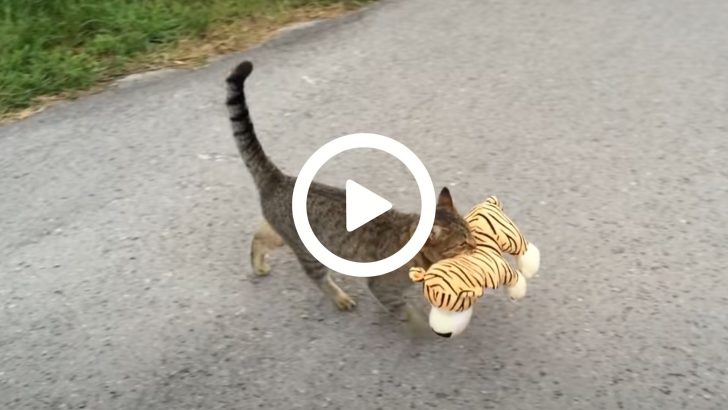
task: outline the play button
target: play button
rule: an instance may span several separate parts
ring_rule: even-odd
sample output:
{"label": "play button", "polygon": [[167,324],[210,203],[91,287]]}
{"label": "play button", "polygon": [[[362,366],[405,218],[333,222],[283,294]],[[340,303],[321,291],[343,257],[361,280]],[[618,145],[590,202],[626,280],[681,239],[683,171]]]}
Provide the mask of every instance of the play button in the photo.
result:
{"label": "play button", "polygon": [[[294,186],[292,197],[292,214],[295,227],[302,243],[314,258],[331,270],[347,275],[361,277],[371,277],[386,274],[401,267],[413,259],[426,243],[434,223],[436,200],[431,178],[425,166],[409,148],[395,140],[381,135],[364,133],[343,136],[330,141],[316,150],[304,164],[299,173]],[[361,262],[344,259],[333,253],[320,242],[312,230],[308,220],[307,201],[308,191],[318,170],[329,160],[344,151],[362,148],[379,150],[390,154],[406,166],[414,178],[420,193],[420,219],[409,241],[394,254],[383,259],[370,262]],[[391,209],[391,203],[352,180],[346,180],[346,230],[352,232]]]}
{"label": "play button", "polygon": [[348,232],[353,231],[392,208],[392,204],[388,201],[378,195],[352,180],[346,180],[346,228]]}

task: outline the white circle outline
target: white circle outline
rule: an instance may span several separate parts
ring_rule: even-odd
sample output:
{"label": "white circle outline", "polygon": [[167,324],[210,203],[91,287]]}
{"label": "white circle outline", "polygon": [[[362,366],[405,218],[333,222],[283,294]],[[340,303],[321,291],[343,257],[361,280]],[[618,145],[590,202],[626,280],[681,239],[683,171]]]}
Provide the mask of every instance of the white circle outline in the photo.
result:
{"label": "white circle outline", "polygon": [[[292,198],[292,213],[295,227],[303,244],[315,259],[332,270],[349,276],[362,277],[372,277],[382,275],[396,270],[414,258],[426,242],[434,223],[436,208],[436,200],[434,188],[431,178],[425,166],[411,150],[396,140],[378,134],[358,133],[339,137],[325,144],[315,151],[302,167],[295,182]],[[307,210],[307,197],[310,186],[316,174],[327,161],[342,152],[358,148],[370,148],[383,151],[393,156],[403,163],[414,177],[419,189],[421,202],[420,219],[413,235],[406,245],[394,254],[384,259],[372,262],[355,262],[340,257],[331,252],[318,240],[310,226]]]}

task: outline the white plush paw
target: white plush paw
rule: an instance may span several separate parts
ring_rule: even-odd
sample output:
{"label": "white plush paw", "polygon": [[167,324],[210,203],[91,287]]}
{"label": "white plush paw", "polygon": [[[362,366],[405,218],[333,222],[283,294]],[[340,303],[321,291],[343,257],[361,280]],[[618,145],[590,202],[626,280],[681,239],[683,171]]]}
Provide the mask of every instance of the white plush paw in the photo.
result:
{"label": "white plush paw", "polygon": [[521,299],[526,296],[527,286],[527,282],[525,277],[519,271],[518,276],[518,280],[516,284],[511,287],[507,287],[506,290],[508,297],[512,300],[516,300]]}
{"label": "white plush paw", "polygon": [[539,269],[540,263],[540,252],[538,248],[530,242],[527,246],[527,250],[525,254],[516,257],[516,260],[519,271],[527,278],[532,278],[536,273]]}

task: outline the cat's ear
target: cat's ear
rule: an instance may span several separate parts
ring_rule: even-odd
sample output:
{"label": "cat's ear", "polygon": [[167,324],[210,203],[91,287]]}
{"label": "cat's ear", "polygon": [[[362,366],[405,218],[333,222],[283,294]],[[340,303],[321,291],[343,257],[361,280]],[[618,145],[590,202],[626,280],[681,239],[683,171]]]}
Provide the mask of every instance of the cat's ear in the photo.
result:
{"label": "cat's ear", "polygon": [[448,188],[447,187],[443,187],[439,195],[437,203],[437,210],[444,210],[454,214],[460,215],[454,204],[452,197]]}
{"label": "cat's ear", "polygon": [[443,209],[443,208],[448,210],[455,211],[455,207],[449,190],[446,186],[440,192],[437,203],[437,207]]}

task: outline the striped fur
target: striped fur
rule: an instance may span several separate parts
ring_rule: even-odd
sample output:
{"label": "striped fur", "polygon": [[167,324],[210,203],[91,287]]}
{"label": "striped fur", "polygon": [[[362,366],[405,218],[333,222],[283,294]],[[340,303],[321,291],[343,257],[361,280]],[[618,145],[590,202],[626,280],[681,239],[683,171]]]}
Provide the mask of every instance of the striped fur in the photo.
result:
{"label": "striped fur", "polygon": [[501,202],[493,196],[472,209],[465,218],[476,242],[476,249],[470,252],[458,255],[452,258],[442,260],[434,264],[427,270],[416,267],[410,269],[410,278],[416,282],[424,281],[423,290],[425,297],[434,307],[459,312],[469,309],[483,294],[486,288],[495,289],[501,286],[513,287],[523,278],[503,257],[504,252],[517,256],[526,254],[528,243],[518,228],[504,212]]}
{"label": "striped fur", "polygon": [[253,65],[248,61],[244,61],[226,78],[227,88],[227,97],[226,104],[228,108],[233,134],[239,153],[254,179],[256,185],[260,187],[276,179],[281,178],[283,174],[264,152],[256,134],[250,115],[244,90],[244,83],[253,70]]}

